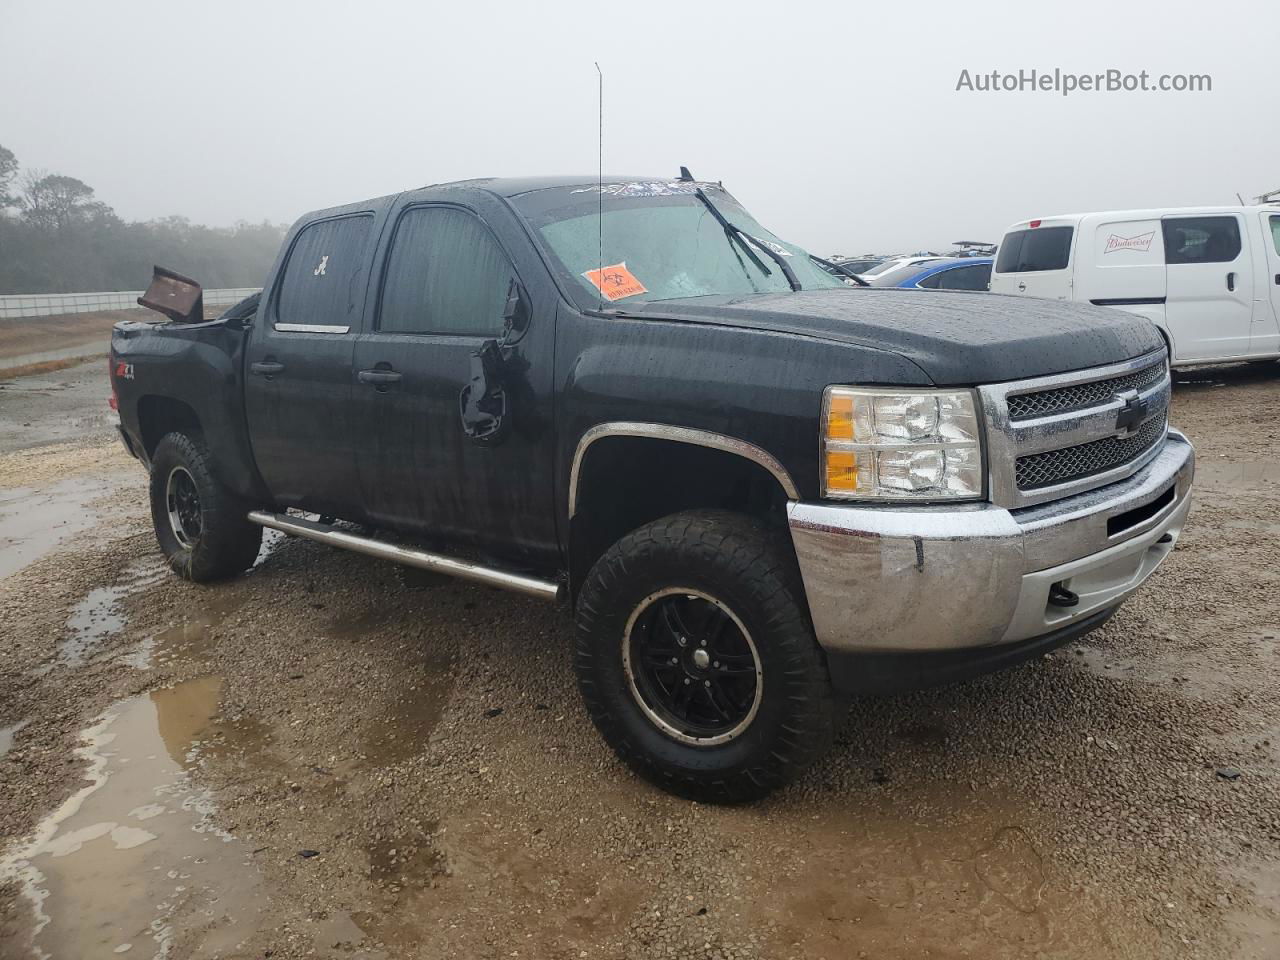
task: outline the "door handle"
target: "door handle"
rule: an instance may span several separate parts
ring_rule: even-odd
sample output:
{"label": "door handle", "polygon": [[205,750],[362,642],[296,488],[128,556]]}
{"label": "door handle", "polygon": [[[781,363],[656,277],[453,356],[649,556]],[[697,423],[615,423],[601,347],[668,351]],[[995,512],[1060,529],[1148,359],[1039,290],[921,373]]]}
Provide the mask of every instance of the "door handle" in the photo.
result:
{"label": "door handle", "polygon": [[357,375],[360,382],[377,386],[385,386],[401,381],[402,375],[398,372],[385,369],[360,370]]}
{"label": "door handle", "polygon": [[1274,278],[1275,282],[1276,285],[1280,286],[1280,273],[1277,273]]}
{"label": "door handle", "polygon": [[1233,292],[1235,289],[1235,273],[1230,271],[1227,275],[1227,290]]}
{"label": "door handle", "polygon": [[253,374],[269,377],[283,372],[285,368],[283,363],[270,359],[262,361],[254,362],[250,364],[250,369]]}

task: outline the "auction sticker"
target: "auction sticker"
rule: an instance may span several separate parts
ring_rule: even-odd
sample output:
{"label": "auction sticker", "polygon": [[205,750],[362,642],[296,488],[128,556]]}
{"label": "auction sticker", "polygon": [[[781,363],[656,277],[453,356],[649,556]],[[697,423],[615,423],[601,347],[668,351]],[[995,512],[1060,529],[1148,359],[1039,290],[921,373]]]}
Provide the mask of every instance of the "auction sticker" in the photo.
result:
{"label": "auction sticker", "polygon": [[586,271],[582,275],[600,291],[604,298],[611,302],[647,292],[647,288],[627,269],[626,262],[603,267],[597,270]]}

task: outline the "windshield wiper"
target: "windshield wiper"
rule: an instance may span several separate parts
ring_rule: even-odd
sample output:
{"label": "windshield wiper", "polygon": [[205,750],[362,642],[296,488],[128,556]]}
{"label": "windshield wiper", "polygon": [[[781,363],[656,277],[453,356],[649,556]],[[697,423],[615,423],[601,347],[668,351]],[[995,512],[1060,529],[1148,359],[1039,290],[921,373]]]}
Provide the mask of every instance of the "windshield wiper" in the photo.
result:
{"label": "windshield wiper", "polygon": [[735,241],[764,275],[771,276],[772,272],[756,254],[753,245],[757,246],[776,262],[786,278],[790,287],[793,292],[802,288],[791,267],[780,254],[727,220],[700,187],[694,191],[694,195],[704,204],[724,230],[730,240]]}
{"label": "windshield wiper", "polygon": [[812,254],[809,254],[811,259],[823,267],[828,269],[829,272],[833,271],[853,281],[856,285],[865,287],[870,285],[867,281],[847,267],[842,264],[827,260]]}
{"label": "windshield wiper", "polygon": [[743,234],[775,261],[785,276],[792,291],[798,291],[802,289],[799,280],[791,266],[787,262],[786,257],[767,242],[759,239],[749,234]]}

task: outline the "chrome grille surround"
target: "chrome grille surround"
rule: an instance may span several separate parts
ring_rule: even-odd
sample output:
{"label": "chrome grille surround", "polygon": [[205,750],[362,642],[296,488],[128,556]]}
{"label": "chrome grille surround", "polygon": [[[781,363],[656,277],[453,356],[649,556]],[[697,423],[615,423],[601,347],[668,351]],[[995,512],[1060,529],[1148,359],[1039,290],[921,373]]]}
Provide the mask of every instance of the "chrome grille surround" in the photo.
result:
{"label": "chrome grille surround", "polygon": [[[1130,361],[1052,376],[984,386],[978,389],[985,425],[991,502],[1010,509],[1030,506],[1093,489],[1132,475],[1153,458],[1164,445],[1171,383],[1165,351],[1157,351]],[[1094,404],[1083,408],[1056,409],[1045,414],[1012,418],[1011,410],[1030,410],[1026,401],[1014,401],[1015,397],[1039,396],[1092,397]],[[1147,403],[1147,417],[1133,431],[1117,430],[1117,418],[1125,403],[1126,397],[1138,396]],[[1019,460],[1022,464],[1023,486],[1019,486]],[[1150,440],[1148,447],[1141,444],[1139,437]],[[1148,385],[1136,390],[1134,381]],[[1111,439],[1113,444],[1090,445]],[[1084,473],[1070,468],[1083,465]],[[1057,457],[1036,457],[1057,452]]]}

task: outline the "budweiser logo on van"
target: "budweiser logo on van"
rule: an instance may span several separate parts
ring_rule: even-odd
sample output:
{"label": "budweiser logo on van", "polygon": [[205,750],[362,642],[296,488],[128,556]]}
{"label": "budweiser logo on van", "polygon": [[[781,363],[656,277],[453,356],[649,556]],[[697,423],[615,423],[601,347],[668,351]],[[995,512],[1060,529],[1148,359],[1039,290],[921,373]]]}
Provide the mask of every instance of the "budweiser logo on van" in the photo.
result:
{"label": "budweiser logo on van", "polygon": [[1154,235],[1154,231],[1133,237],[1123,237],[1113,234],[1109,236],[1104,253],[1109,253],[1120,250],[1126,250],[1149,251]]}

